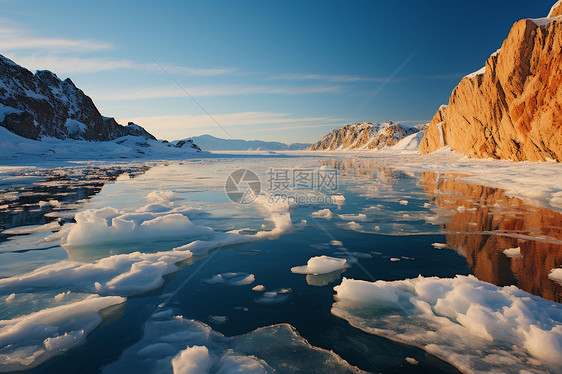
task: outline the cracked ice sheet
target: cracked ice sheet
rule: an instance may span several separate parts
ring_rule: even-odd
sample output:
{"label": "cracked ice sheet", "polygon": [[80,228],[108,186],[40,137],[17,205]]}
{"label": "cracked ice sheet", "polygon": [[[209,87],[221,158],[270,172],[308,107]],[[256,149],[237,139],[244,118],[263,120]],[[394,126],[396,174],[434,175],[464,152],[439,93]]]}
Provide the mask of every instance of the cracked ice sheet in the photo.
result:
{"label": "cracked ice sheet", "polygon": [[292,373],[300,372],[315,373],[362,373],[332,352],[311,346],[291,325],[283,324],[263,327],[243,335],[227,337],[213,330],[207,325],[198,321],[186,319],[181,316],[175,316],[172,310],[168,309],[156,313],[144,326],[144,336],[139,342],[126,350],[118,360],[104,369],[105,374],[128,372],[167,373],[177,372],[194,373],[233,373],[237,372],[252,373],[271,373],[275,372]]}

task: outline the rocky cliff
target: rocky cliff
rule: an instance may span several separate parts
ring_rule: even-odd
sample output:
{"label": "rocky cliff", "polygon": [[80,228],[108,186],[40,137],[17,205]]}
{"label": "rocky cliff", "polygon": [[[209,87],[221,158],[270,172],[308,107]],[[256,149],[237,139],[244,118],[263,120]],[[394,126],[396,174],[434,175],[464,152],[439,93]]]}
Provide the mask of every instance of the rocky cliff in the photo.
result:
{"label": "rocky cliff", "polygon": [[389,122],[383,123],[365,123],[347,124],[340,129],[336,129],[324,136],[322,140],[311,145],[307,150],[346,150],[361,149],[365,150],[380,149],[386,146],[392,146],[405,137],[419,131],[417,128],[410,128]]}
{"label": "rocky cliff", "polygon": [[154,140],[155,138],[143,128],[132,123],[125,126],[118,124],[113,118],[103,117],[99,112],[92,100],[69,79],[63,81],[50,71],[38,71],[34,74],[10,60],[0,55],[0,125],[20,136],[36,140],[46,137],[61,139],[79,139],[93,141],[106,141],[129,135],[138,136]]}
{"label": "rocky cliff", "polygon": [[550,159],[562,161],[562,2],[558,1],[547,18],[522,20],[515,23],[500,49],[487,60],[484,68],[463,78],[450,97],[448,105],[441,107],[433,119],[419,147],[420,153],[429,153],[448,145],[454,150],[470,157],[539,161]]}

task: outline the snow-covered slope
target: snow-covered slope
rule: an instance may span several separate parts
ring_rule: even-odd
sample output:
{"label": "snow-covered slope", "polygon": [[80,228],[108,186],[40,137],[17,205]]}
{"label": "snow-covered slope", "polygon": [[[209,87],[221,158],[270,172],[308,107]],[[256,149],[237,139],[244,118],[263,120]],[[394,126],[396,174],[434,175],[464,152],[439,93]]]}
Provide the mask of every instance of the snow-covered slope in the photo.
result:
{"label": "snow-covered slope", "polygon": [[387,146],[392,146],[398,143],[402,139],[419,131],[419,129],[406,127],[400,124],[395,124],[391,122],[383,123],[365,123],[347,124],[341,128],[334,130],[328,134],[320,141],[307,148],[307,150],[353,150],[351,149],[365,150],[380,149]]}
{"label": "snow-covered slope", "polygon": [[100,141],[96,142],[81,140],[44,137],[40,140],[34,140],[21,137],[0,126],[0,159],[2,164],[44,160],[49,161],[57,160],[61,161],[72,160],[102,160],[138,158],[167,159],[173,158],[177,159],[197,153],[201,150],[195,144],[188,142],[169,142],[129,135],[108,141]]}
{"label": "snow-covered slope", "polygon": [[153,136],[140,126],[131,123],[127,126],[120,125],[112,118],[102,116],[91,99],[69,79],[62,81],[53,73],[49,71],[38,71],[34,74],[10,60],[0,55],[0,126],[4,127],[14,133],[23,137],[36,140],[47,137],[61,139],[77,139],[93,141],[106,141],[129,135],[142,137],[155,140]]}

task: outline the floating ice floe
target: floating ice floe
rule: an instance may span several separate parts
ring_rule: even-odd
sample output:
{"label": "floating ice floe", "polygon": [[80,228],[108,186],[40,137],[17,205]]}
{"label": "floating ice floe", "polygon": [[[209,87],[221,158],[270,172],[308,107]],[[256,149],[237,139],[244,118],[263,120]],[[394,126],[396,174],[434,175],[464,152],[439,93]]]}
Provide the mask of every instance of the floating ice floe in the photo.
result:
{"label": "floating ice floe", "polygon": [[155,191],[151,192],[147,195],[146,200],[152,203],[165,203],[184,199],[173,191],[165,190],[157,190],[159,191]]}
{"label": "floating ice floe", "polygon": [[291,272],[298,274],[310,274],[314,275],[331,273],[335,271],[347,268],[348,266],[346,259],[331,257],[323,255],[319,256],[313,257],[308,260],[307,265],[298,266],[291,268]]}
{"label": "floating ice floe", "polygon": [[323,218],[328,220],[332,219],[333,214],[332,213],[329,209],[326,208],[312,213],[311,216],[314,218]]}
{"label": "floating ice floe", "polygon": [[178,251],[188,250],[195,254],[205,254],[212,249],[248,243],[266,239],[273,239],[284,233],[288,232],[302,226],[307,222],[302,220],[300,224],[294,225],[291,220],[288,203],[284,202],[270,203],[265,196],[260,195],[255,201],[264,213],[265,219],[271,221],[274,225],[273,229],[269,230],[257,231],[250,235],[242,234],[246,229],[233,230],[223,233],[215,233],[210,240],[196,240],[192,242],[173,249]]}
{"label": "floating ice floe", "polygon": [[363,222],[368,221],[368,217],[364,214],[360,213],[362,214],[339,214],[338,217],[339,218],[342,220],[347,221],[356,221]]}
{"label": "floating ice floe", "polygon": [[253,274],[243,273],[230,272],[228,273],[223,273],[212,276],[211,278],[205,279],[202,281],[208,284],[223,284],[233,286],[238,286],[249,285],[255,281],[255,277]]}
{"label": "floating ice floe", "polygon": [[548,276],[550,279],[559,283],[562,284],[562,268],[556,268],[551,270]]}
{"label": "floating ice floe", "polygon": [[515,247],[517,248],[510,248],[503,250],[504,255],[511,258],[521,258],[523,257],[521,253],[520,247]]}
{"label": "floating ice floe", "polygon": [[255,301],[258,303],[267,304],[275,304],[283,302],[288,299],[288,295],[292,290],[289,288],[283,288],[277,290],[264,292],[261,297],[257,298]]}
{"label": "floating ice floe", "polygon": [[345,203],[345,196],[341,195],[333,195],[329,198],[331,198],[332,203],[337,205],[338,206],[344,205]]}
{"label": "floating ice floe", "polygon": [[0,371],[4,372],[28,369],[35,367],[50,358],[59,355],[84,342],[86,336],[102,322],[99,311],[110,306],[122,303],[126,300],[118,296],[100,297],[96,295],[92,295],[83,300],[70,304],[44,309],[35,313],[8,320],[0,320]]}
{"label": "floating ice floe", "polygon": [[66,247],[88,246],[107,243],[124,243],[139,242],[161,238],[189,238],[214,233],[211,228],[193,224],[188,217],[180,212],[144,212],[144,211],[129,213],[122,212],[114,208],[108,207],[100,209],[91,209],[77,213],[75,217],[76,223],[66,226],[66,234],[61,244]]}
{"label": "floating ice floe", "polygon": [[293,327],[287,324],[282,324],[259,328],[247,334],[231,337],[225,337],[204,323],[175,316],[169,309],[156,314],[143,326],[144,336],[138,343],[127,349],[117,361],[107,366],[104,370],[105,374],[129,372],[136,372],[165,374],[170,373],[284,373],[304,372],[309,373],[362,373],[332,352],[311,346]]}
{"label": "floating ice floe", "polygon": [[8,229],[2,231],[2,234],[13,235],[25,235],[37,233],[43,233],[51,231],[57,231],[61,228],[58,222],[55,221],[50,223],[42,225],[35,225],[21,226]]}
{"label": "floating ice floe", "polygon": [[415,345],[451,363],[465,373],[514,372],[524,372],[534,373],[559,370],[562,360],[562,305],[545,300],[527,293],[514,286],[498,287],[478,280],[472,276],[458,276],[453,279],[420,277],[414,279],[370,282],[343,278],[342,284],[333,288],[337,294],[332,309],[333,314],[346,320],[359,329],[405,343]]}
{"label": "floating ice floe", "polygon": [[7,278],[0,279],[0,294],[5,294],[23,290],[38,290],[48,288],[64,287],[71,290],[108,295],[130,296],[144,293],[159,287],[164,283],[163,276],[179,270],[175,264],[192,257],[191,251],[166,251],[168,252],[144,253],[137,252],[107,257],[92,263],[85,263],[73,261],[64,261],[41,267],[29,273]]}

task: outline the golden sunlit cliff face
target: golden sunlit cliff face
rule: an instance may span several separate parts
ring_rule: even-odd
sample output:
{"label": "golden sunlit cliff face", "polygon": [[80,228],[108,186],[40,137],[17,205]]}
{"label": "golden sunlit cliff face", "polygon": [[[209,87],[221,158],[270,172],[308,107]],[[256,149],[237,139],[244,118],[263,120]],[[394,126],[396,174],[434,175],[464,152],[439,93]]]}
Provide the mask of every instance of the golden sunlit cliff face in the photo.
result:
{"label": "golden sunlit cliff face", "polygon": [[[519,199],[507,197],[502,190],[464,183],[452,177],[440,178],[438,174],[427,172],[422,175],[422,184],[426,193],[435,196],[429,201],[439,207],[459,212],[449,218],[450,222],[442,225],[443,229],[450,233],[446,234],[447,245],[465,256],[469,267],[478,279],[501,286],[515,284],[525,291],[556,302],[562,302],[562,285],[548,278],[551,269],[562,266],[562,214],[548,209],[529,206]],[[506,249],[520,247],[521,257],[509,257],[502,251]]]}
{"label": "golden sunlit cliff face", "polygon": [[454,150],[470,157],[539,161],[550,159],[562,161],[562,16],[562,4],[557,3],[549,15],[550,19],[531,20],[525,19],[515,23],[501,48],[486,61],[484,70],[463,78],[450,96],[449,105],[441,108],[432,121],[419,147],[421,153],[429,153],[448,145]]}

